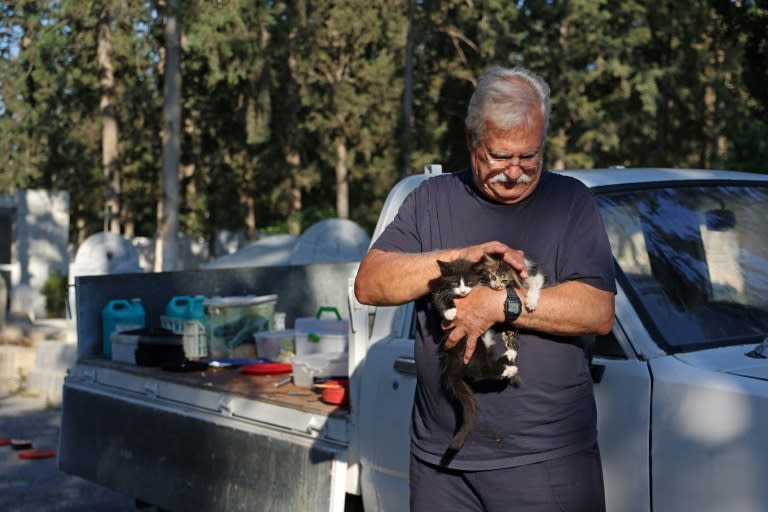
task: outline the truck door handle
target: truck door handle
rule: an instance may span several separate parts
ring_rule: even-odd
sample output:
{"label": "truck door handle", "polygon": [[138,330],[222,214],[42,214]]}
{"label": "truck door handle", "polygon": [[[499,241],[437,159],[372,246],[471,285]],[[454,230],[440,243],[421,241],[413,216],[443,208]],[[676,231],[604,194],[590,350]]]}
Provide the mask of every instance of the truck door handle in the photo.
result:
{"label": "truck door handle", "polygon": [[403,374],[416,376],[416,369],[415,360],[410,357],[399,357],[395,359],[393,366],[396,372]]}
{"label": "truck door handle", "polygon": [[590,363],[589,365],[589,369],[592,380],[594,384],[600,383],[603,377],[606,368],[605,365],[600,364]]}

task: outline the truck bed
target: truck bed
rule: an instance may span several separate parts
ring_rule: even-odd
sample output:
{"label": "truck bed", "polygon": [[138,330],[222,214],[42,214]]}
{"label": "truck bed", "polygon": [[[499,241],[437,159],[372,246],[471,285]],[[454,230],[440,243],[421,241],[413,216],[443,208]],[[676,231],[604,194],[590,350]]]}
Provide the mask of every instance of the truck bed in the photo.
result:
{"label": "truck bed", "polygon": [[232,368],[182,373],[92,358],[79,361],[64,382],[62,428],[59,450],[59,465],[62,470],[101,484],[146,502],[172,510],[246,510],[255,499],[263,510],[343,510],[348,440],[348,408],[322,403],[317,392],[288,383],[278,387],[272,386],[286,375],[247,376]]}
{"label": "truck bed", "polygon": [[204,371],[184,372],[164,370],[158,367],[134,365],[106,360],[102,358],[93,358],[80,361],[80,365],[117,371],[150,381],[164,382],[226,394],[291,408],[310,413],[345,417],[348,413],[347,407],[323,403],[319,392],[314,389],[296,386],[291,382],[274,386],[290,374],[268,375],[248,375],[240,372],[237,367],[211,368]]}
{"label": "truck bed", "polygon": [[285,376],[250,376],[233,369],[180,373],[107,360],[101,356],[101,311],[111,299],[140,298],[146,313],[146,328],[158,327],[166,304],[176,295],[216,297],[278,294],[276,310],[286,313],[288,327],[299,317],[313,316],[320,306],[346,310],[348,280],[357,266],[355,262],[314,265],[127,274],[75,277],[75,301],[78,359],[64,381],[58,468],[167,510],[200,511],[251,510],[297,511],[312,510],[343,511],[347,483],[347,463],[350,432],[348,410],[321,402],[316,391],[287,384],[276,388],[272,384]]}

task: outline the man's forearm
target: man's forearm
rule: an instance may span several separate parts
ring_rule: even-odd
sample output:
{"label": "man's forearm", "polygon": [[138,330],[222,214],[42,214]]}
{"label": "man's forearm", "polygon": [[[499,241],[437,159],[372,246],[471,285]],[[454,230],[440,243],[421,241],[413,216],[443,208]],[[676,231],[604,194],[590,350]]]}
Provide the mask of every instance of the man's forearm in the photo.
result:
{"label": "man's forearm", "polygon": [[373,249],[365,257],[361,263],[355,281],[355,293],[357,300],[364,304],[383,306],[403,304],[423,296],[429,292],[429,282],[440,275],[438,266],[436,262],[441,253],[429,253],[411,254],[381,251]]}
{"label": "man's forearm", "polygon": [[[567,336],[605,334],[612,328],[614,313],[614,295],[585,284],[571,281],[542,289],[537,309],[533,312],[523,311],[514,324],[517,328],[557,335]],[[463,339],[466,339],[465,362],[469,361],[479,337],[492,325],[500,323],[504,320],[503,305],[507,292],[486,287],[477,287],[465,297],[454,299],[458,310],[455,320],[445,325],[447,332],[445,346],[450,349]],[[524,294],[520,293],[522,299]]]}
{"label": "man's forearm", "polygon": [[371,249],[361,262],[355,281],[355,293],[357,300],[364,304],[380,306],[399,305],[419,298],[430,292],[430,283],[441,275],[437,260],[450,261],[461,257],[472,261],[480,261],[485,253],[498,255],[520,272],[525,274],[526,270],[523,252],[512,249],[496,240],[467,247],[411,254]]}
{"label": "man's forearm", "polygon": [[437,265],[437,260],[442,258],[448,260],[454,258],[449,251],[410,254],[395,252],[387,252],[374,249],[368,253],[360,264],[355,281],[355,295],[361,303],[376,306],[392,306],[412,301],[429,293],[429,283],[440,276],[440,269]]}
{"label": "man's forearm", "polygon": [[516,326],[522,329],[549,333],[556,335],[592,335],[609,333],[612,327],[614,316],[614,294],[585,284],[573,281],[568,281],[542,290],[537,309],[532,314],[525,310],[515,322]]}

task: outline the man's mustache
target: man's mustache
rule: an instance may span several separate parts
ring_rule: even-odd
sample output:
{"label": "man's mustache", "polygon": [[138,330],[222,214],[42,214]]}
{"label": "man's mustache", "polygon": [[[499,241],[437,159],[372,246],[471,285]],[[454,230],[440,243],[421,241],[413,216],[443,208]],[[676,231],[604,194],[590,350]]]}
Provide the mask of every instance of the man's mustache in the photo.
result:
{"label": "man's mustache", "polygon": [[531,180],[530,176],[524,173],[514,180],[510,178],[503,172],[501,172],[490,178],[489,183],[516,184],[528,184]]}

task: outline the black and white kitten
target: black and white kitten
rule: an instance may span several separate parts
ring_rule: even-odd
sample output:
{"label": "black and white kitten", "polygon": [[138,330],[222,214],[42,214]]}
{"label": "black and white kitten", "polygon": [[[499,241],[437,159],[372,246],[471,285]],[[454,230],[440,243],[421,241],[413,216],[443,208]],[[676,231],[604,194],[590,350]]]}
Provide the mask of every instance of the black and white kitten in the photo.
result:
{"label": "black and white kitten", "polygon": [[[497,332],[490,328],[481,337],[469,362],[465,366],[463,358],[466,347],[466,339],[461,340],[455,347],[442,351],[443,381],[449,393],[456,398],[462,410],[462,425],[451,442],[450,449],[455,451],[461,448],[467,436],[473,429],[476,413],[476,402],[471,385],[484,381],[497,381],[508,379],[516,385],[521,384],[517,377],[518,369],[515,363],[517,358],[517,338],[513,331],[502,331],[506,351],[498,357],[493,349]],[[498,257],[486,254],[480,262],[473,262],[463,259],[459,259],[447,262],[438,260],[441,276],[432,288],[431,299],[445,320],[452,321],[457,314],[453,298],[466,296],[475,286],[483,285],[498,289],[502,289],[509,285],[519,288],[526,288],[525,306],[530,312],[536,309],[544,277],[536,263],[527,259],[528,277],[524,279],[508,264]]]}

